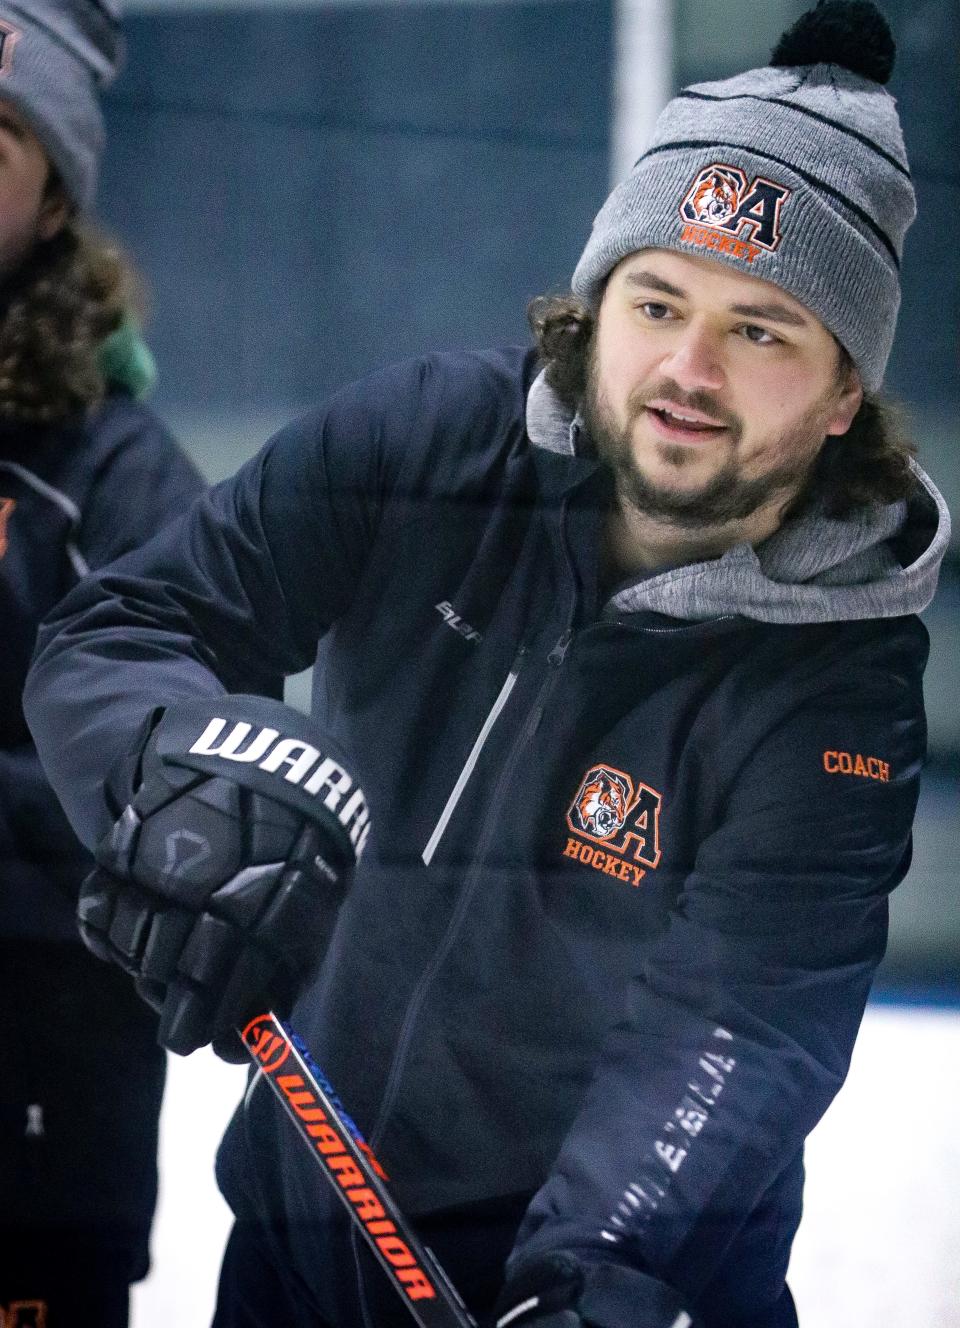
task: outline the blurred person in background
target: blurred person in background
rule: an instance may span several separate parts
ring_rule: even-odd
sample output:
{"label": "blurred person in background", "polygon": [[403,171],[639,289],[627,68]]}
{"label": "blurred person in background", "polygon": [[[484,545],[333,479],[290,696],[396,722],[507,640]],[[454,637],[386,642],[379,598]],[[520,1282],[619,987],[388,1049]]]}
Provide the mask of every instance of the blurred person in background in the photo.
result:
{"label": "blurred person in background", "polygon": [[129,1284],[145,1275],[157,1184],[157,1125],[166,1064],[152,1013],[110,967],[94,959],[81,944],[75,920],[78,888],[90,865],[43,773],[23,715],[20,697],[39,622],[63,594],[94,569],[147,539],[202,490],[200,476],[155,417],[138,401],[152,381],[152,361],[136,330],[137,279],[124,257],[87,225],[104,138],[98,92],[113,77],[122,55],[122,35],[114,0],[0,0],[0,622],[0,1011],[0,1323],[16,1325],[121,1327],[127,1323]]}
{"label": "blurred person in background", "polygon": [[[797,1328],[785,1272],[801,1209],[804,1141],[841,1085],[887,931],[887,897],[907,871],[925,737],[922,685],[928,638],[916,615],[931,601],[950,528],[945,504],[878,397],[899,307],[899,266],[915,199],[895,104],[884,88],[896,53],[888,25],[869,2],[827,0],[781,38],[768,66],[681,92],[663,111],[648,149],[599,212],[566,297],[533,306],[537,347],[428,356],[344,388],[195,505],[179,524],[76,589],[45,627],[25,703],[48,772],[99,864],[80,894],[81,928],[92,949],[122,965],[161,1014],[160,1039],[181,1054],[216,1038],[269,1004],[286,1011],[386,1166],[394,1193],[478,1316],[517,1328]],[[267,1088],[255,1079],[220,1148],[218,1180],[237,1217],[221,1272],[216,1328],[404,1326],[407,1314]],[[258,695],[272,673],[296,673],[316,659],[312,721]]]}

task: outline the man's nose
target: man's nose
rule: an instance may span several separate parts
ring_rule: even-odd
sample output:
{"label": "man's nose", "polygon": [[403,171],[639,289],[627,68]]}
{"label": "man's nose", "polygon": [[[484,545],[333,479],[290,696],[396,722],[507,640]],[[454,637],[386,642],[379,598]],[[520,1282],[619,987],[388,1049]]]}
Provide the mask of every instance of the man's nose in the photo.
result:
{"label": "man's nose", "polygon": [[669,353],[660,366],[664,374],[686,391],[703,390],[720,390],[726,383],[718,334],[702,325],[691,323],[678,333]]}

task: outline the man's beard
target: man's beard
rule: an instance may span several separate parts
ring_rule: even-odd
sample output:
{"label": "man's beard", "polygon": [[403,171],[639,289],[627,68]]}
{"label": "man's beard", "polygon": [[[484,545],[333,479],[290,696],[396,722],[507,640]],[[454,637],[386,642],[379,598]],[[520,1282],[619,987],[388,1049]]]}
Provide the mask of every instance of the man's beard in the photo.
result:
{"label": "man's beard", "polygon": [[[822,419],[823,401],[817,402],[797,423],[774,440],[769,450],[775,455],[787,455],[787,461],[751,479],[742,475],[735,453],[744,429],[740,420],[721,408],[708,392],[685,392],[669,380],[661,380],[648,389],[633,393],[627,402],[627,424],[621,429],[612,421],[607,404],[598,390],[596,369],[592,356],[582,408],[583,423],[601,461],[611,469],[620,501],[644,514],[690,529],[719,527],[748,517],[783,493],[785,506],[795,503],[807,490],[820,448],[811,450],[810,443],[822,441],[823,434],[817,423]],[[633,454],[632,429],[645,410],[645,402],[665,398],[684,408],[704,412],[725,425],[733,443],[731,458],[702,486],[687,491],[658,483],[644,475]],[[675,445],[662,441],[657,444],[658,456],[678,474],[698,457],[697,446],[710,447],[709,441],[696,445]]]}

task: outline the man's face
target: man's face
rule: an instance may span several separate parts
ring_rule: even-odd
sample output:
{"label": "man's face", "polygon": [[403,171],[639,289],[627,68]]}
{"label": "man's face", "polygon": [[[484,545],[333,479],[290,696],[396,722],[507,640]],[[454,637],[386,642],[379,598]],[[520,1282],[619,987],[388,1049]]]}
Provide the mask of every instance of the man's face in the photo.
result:
{"label": "man's face", "polygon": [[586,427],[600,454],[614,470],[621,502],[685,528],[714,527],[746,517],[771,502],[788,503],[800,490],[827,435],[846,433],[863,396],[855,373],[841,371],[839,347],[815,315],[779,288],[708,259],[654,249],[633,254],[619,264],[608,280],[597,321],[584,411]]}
{"label": "man's face", "polygon": [[40,142],[21,115],[10,105],[0,100],[0,282],[5,281],[15,272],[38,240],[51,238],[66,220],[67,209],[63,198],[49,196],[46,189],[49,172],[49,162]]}

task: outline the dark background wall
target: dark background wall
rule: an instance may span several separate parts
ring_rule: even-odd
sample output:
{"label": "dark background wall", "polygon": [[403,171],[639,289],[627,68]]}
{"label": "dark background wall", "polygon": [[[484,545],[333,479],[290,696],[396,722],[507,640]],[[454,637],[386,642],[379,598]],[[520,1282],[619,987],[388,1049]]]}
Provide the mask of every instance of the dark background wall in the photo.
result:
{"label": "dark background wall", "polygon": [[130,66],[108,101],[109,143],[101,194],[103,216],[137,253],[155,294],[150,339],[163,372],[157,402],[177,414],[302,409],[331,388],[389,360],[428,349],[525,338],[524,307],[531,295],[566,283],[607,183],[613,6],[605,0],[513,4],[397,4],[130,14]]}

